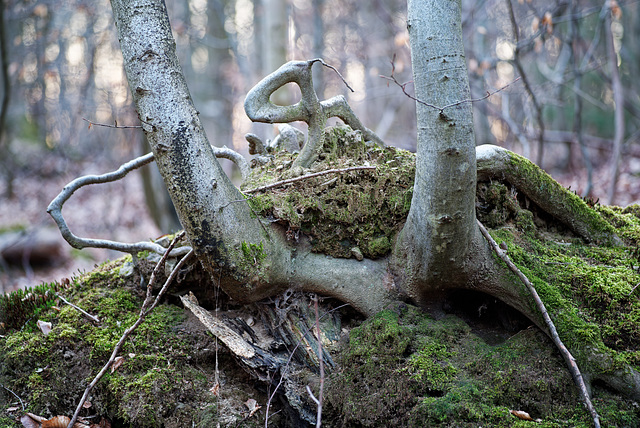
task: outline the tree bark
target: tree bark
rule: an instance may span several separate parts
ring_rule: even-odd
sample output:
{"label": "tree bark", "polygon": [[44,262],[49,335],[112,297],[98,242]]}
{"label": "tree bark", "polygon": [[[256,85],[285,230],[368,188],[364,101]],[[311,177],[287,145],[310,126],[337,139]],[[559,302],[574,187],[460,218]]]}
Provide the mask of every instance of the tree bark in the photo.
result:
{"label": "tree bark", "polygon": [[[408,26],[411,44],[415,91],[416,98],[429,104],[417,103],[418,136],[414,190],[410,212],[395,249],[394,262],[396,274],[404,279],[405,291],[417,301],[425,301],[429,292],[467,281],[459,268],[466,258],[475,232],[475,199],[476,167],[472,112],[470,102],[460,102],[469,99],[469,87],[463,45],[461,25],[461,0],[409,0],[408,5]],[[453,105],[443,110],[434,107],[441,107]]]}
{"label": "tree bark", "polygon": [[[245,291],[264,296],[263,281],[254,279],[259,269],[268,282],[271,266],[249,264],[243,248],[272,254],[274,248],[272,241],[259,222],[252,214],[242,195],[233,185],[223,171],[216,159],[191,98],[175,50],[175,46],[164,2],[159,0],[145,1],[137,0],[131,1],[113,0],[112,6],[124,60],[126,74],[137,111],[146,135],[177,211],[181,222],[198,257],[215,278],[220,278],[224,289],[239,298],[236,288],[239,284],[254,284]],[[224,269],[225,275],[219,275],[219,269]]]}

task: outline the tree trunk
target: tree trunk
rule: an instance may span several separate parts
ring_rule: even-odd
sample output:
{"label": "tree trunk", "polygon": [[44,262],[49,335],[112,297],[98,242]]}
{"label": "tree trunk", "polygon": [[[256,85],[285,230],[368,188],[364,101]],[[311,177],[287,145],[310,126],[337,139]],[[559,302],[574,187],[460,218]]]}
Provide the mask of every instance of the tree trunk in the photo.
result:
{"label": "tree trunk", "polygon": [[[254,278],[260,270],[269,283],[270,267],[249,260],[258,257],[261,252],[272,253],[276,248],[257,219],[252,214],[242,195],[232,184],[218,163],[193,104],[177,58],[165,4],[161,0],[151,2],[114,0],[112,4],[124,61],[126,74],[136,107],[146,135],[177,211],[181,222],[199,258],[215,278],[220,278],[222,287],[235,298],[241,297],[235,290],[239,284],[255,284],[245,291],[264,297],[265,293],[259,285],[264,282]],[[224,275],[220,275],[219,269],[224,269]]]}
{"label": "tree trunk", "polygon": [[[200,260],[211,276],[229,296],[240,302],[256,301],[290,288],[331,296],[350,304],[360,312],[371,315],[405,294],[421,305],[429,303],[432,293],[457,288],[473,289],[497,297],[523,313],[544,330],[549,332],[529,292],[517,278],[497,261],[477,225],[475,215],[476,176],[476,152],[461,29],[461,0],[409,0],[409,23],[418,113],[418,145],[414,186],[410,210],[391,254],[375,260],[340,259],[312,252],[309,239],[287,240],[286,231],[274,222],[263,224],[223,172],[206,137],[177,60],[164,0],[111,0],[128,80],[139,117],[185,231]],[[581,217],[576,212],[590,210],[580,198],[561,188],[537,168],[513,154],[489,147],[478,151],[485,166],[479,172],[489,176],[501,174],[541,206],[544,192],[559,194],[549,209],[556,218]],[[628,366],[624,376],[614,373],[615,361],[603,361],[593,375],[635,397],[640,397],[640,375]],[[592,211],[597,220],[583,215],[573,227],[579,235],[584,225],[598,233],[583,238],[616,244],[621,242],[599,215]],[[598,353],[593,350],[586,360]],[[622,386],[614,383],[623,378]]]}
{"label": "tree trunk", "polygon": [[466,258],[475,233],[475,194],[476,172],[475,147],[471,103],[461,101],[469,99],[469,86],[462,40],[461,17],[461,1],[409,0],[408,5],[408,26],[411,44],[415,92],[417,98],[425,103],[417,102],[418,137],[414,191],[410,211],[405,225],[398,239],[394,263],[396,275],[404,277],[405,289],[411,297],[424,302],[429,292],[467,281],[460,267]]}

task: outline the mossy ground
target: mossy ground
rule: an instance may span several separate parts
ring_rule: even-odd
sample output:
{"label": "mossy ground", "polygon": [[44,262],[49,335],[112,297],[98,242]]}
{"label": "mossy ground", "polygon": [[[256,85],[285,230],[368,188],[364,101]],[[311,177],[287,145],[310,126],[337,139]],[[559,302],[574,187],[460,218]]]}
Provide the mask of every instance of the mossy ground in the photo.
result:
{"label": "mossy ground", "polygon": [[[5,315],[15,313],[15,308],[31,312],[29,316],[20,312],[21,318],[5,319],[6,336],[0,339],[0,383],[18,395],[26,405],[26,411],[47,417],[72,414],[85,388],[106,362],[122,334],[138,317],[145,290],[138,286],[140,279],[139,275],[122,275],[130,265],[130,256],[107,264],[63,284],[44,284],[27,292],[31,295],[28,306],[19,306],[11,295],[3,297],[0,305]],[[220,422],[225,426],[237,424],[248,414],[243,403],[251,397],[263,403],[266,396],[252,389],[249,377],[237,367],[224,347],[217,352],[222,387],[218,396],[210,392],[215,380],[216,343],[197,321],[177,305],[166,303],[158,306],[129,338],[120,353],[125,362],[114,372],[108,372],[96,386],[89,397],[92,406],[80,415],[101,415],[109,418],[115,426],[150,427],[211,427]],[[0,426],[21,426],[5,410],[18,402],[15,397],[2,387],[0,394]],[[58,301],[53,292],[57,292],[99,319],[100,324],[94,324],[76,310]],[[45,337],[35,324],[37,320],[52,322],[54,328]],[[260,425],[255,417],[244,422],[243,426]],[[14,417],[21,409],[11,412]]]}
{"label": "mossy ground", "polygon": [[[509,409],[528,411],[541,427],[590,426],[590,418],[583,408],[566,367],[549,340],[536,329],[525,329],[491,344],[474,333],[474,327],[451,315],[436,320],[412,306],[400,306],[383,312],[351,331],[349,341],[338,358],[339,368],[327,382],[327,398],[324,413],[326,426],[530,426],[532,422],[520,421],[510,414]],[[640,368],[640,207],[593,207],[614,227],[627,246],[615,247],[587,245],[507,185],[496,182],[478,184],[477,214],[498,241],[506,243],[509,256],[533,282],[557,326],[560,336],[574,353],[582,370],[594,373],[604,369],[603,361],[613,361],[606,370],[629,365]],[[129,260],[125,258],[62,284],[50,284],[0,298],[0,314],[7,336],[0,338],[0,383],[20,395],[30,411],[47,416],[71,413],[87,384],[104,364],[120,335],[137,317],[143,294],[138,276],[126,273]],[[106,415],[123,426],[235,426],[246,413],[242,403],[250,397],[265,405],[267,399],[221,348],[219,352],[223,395],[217,398],[208,390],[213,386],[216,343],[184,310],[167,302],[159,307],[124,346],[125,363],[115,372],[107,374],[95,389],[87,413]],[[372,164],[378,169],[315,178],[249,198],[255,212],[274,219],[287,227],[292,240],[300,233],[308,234],[316,251],[350,258],[357,246],[366,257],[385,256],[410,207],[414,169],[413,155],[400,150],[369,147],[354,132],[339,127],[326,136],[325,150],[314,170]],[[604,426],[640,427],[639,405],[594,384],[594,403]],[[280,180],[294,157],[279,153],[272,164],[258,168],[246,189]],[[54,307],[56,291],[102,320],[97,326],[68,306]],[[248,243],[242,249],[247,261],[258,262],[263,250]],[[206,277],[197,283],[182,282],[180,286],[201,290],[213,289]],[[37,320],[52,321],[53,331],[46,337],[34,326]],[[2,406],[0,424],[17,426]],[[15,397],[1,388],[0,403],[15,403]],[[243,422],[243,426],[262,424],[258,417]],[[270,426],[283,426],[277,415],[270,422]]]}
{"label": "mossy ground", "polygon": [[[563,360],[547,337],[536,328],[522,330],[502,343],[492,346],[473,333],[470,327],[458,317],[449,315],[437,321],[417,308],[403,305],[382,312],[351,331],[349,342],[341,355],[339,370],[332,375],[328,383],[324,426],[384,427],[479,427],[590,427],[593,423],[582,405]],[[594,402],[601,416],[602,426],[615,427],[634,427],[640,420],[640,411],[637,404],[614,395],[604,389],[594,388]],[[527,411],[538,423],[521,420],[511,414],[510,410]]]}

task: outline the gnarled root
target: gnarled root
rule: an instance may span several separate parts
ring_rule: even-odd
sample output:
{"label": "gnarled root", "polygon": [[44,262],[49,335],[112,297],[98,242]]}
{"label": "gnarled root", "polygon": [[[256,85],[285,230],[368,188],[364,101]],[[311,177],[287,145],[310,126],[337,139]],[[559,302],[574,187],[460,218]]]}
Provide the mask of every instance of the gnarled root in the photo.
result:
{"label": "gnarled root", "polygon": [[578,196],[563,187],[540,168],[527,159],[508,150],[492,145],[481,145],[476,148],[477,161],[478,181],[487,181],[491,179],[497,179],[509,182],[545,211],[556,218],[589,243],[593,243],[618,246],[623,244],[613,227],[597,213],[588,208],[587,204]]}

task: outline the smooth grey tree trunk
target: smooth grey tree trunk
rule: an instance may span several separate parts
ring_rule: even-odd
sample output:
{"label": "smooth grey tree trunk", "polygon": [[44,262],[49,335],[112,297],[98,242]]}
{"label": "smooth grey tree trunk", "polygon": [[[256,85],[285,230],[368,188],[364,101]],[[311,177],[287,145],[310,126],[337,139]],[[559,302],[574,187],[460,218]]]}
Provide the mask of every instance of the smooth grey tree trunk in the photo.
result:
{"label": "smooth grey tree trunk", "polygon": [[271,251],[270,242],[257,219],[252,217],[249,207],[244,203],[242,194],[234,187],[221,168],[208,141],[190,95],[179,63],[164,1],[131,1],[113,0],[112,6],[130,89],[144,130],[183,226],[201,261],[214,274],[222,267],[226,271],[221,280],[232,285],[248,283],[255,271],[247,267],[242,247],[263,245],[264,251]]}
{"label": "smooth grey tree trunk", "polygon": [[[340,259],[312,253],[304,236],[297,242],[287,242],[284,231],[274,224],[264,224],[252,214],[242,195],[223,172],[207,139],[188,91],[177,58],[164,0],[111,0],[127,76],[139,117],[183,226],[202,264],[228,295],[240,302],[252,302],[281,292],[286,288],[314,292],[342,300],[361,312],[371,316],[405,293],[419,304],[427,304],[432,292],[455,288],[475,289],[502,299],[548,331],[529,293],[519,280],[496,261],[475,220],[476,157],[468,83],[462,43],[460,0],[409,0],[409,22],[416,93],[418,100],[418,144],[414,190],[410,212],[391,255],[377,260]],[[593,375],[616,387],[620,380],[629,395],[640,398],[640,375],[629,367],[622,376],[612,372],[612,362],[605,361],[601,370]],[[497,164],[514,165],[512,155],[493,148],[486,148],[478,152],[490,175]],[[534,196],[536,191],[525,179],[516,188]],[[532,177],[514,168],[508,173],[518,183],[518,175]]]}
{"label": "smooth grey tree trunk", "polygon": [[469,86],[462,37],[460,0],[409,0],[408,5],[408,26],[411,44],[413,72],[416,98],[432,106],[416,102],[418,130],[416,173],[411,208],[405,225],[398,239],[394,260],[397,275],[404,278],[405,289],[413,299],[422,301],[428,293],[466,280],[461,269],[476,232],[475,215],[476,161],[471,103],[462,101],[469,99]]}

